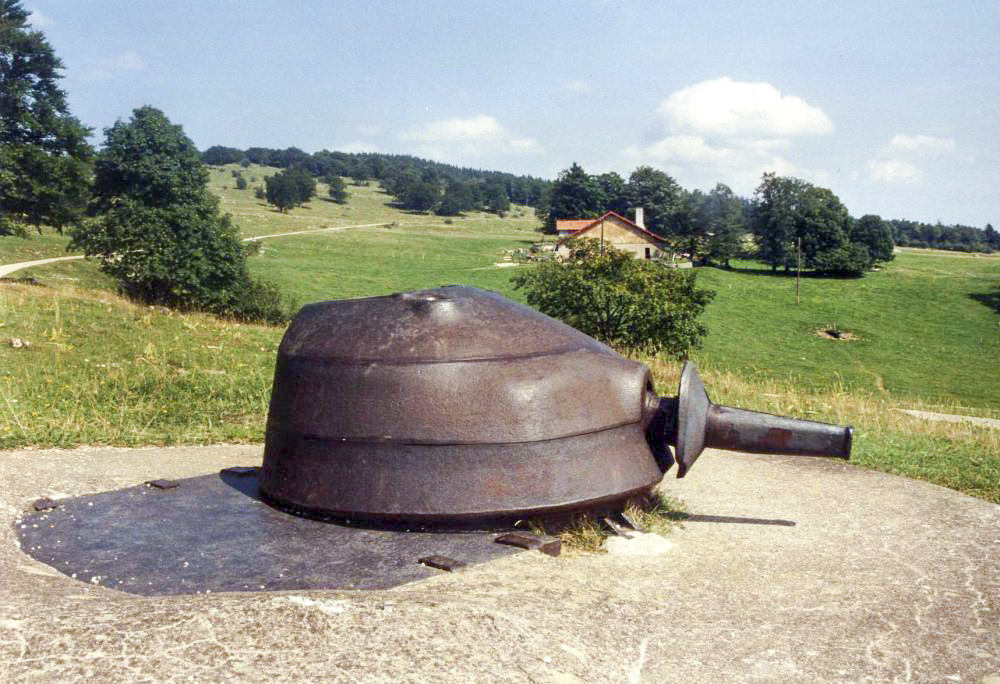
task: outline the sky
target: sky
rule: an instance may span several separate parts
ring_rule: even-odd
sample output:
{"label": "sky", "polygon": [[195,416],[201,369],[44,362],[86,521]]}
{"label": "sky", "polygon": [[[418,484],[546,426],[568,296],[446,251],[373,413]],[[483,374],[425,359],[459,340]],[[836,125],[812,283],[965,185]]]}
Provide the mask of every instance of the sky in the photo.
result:
{"label": "sky", "polygon": [[640,164],[669,172],[684,188],[708,190],[721,181],[743,196],[751,197],[765,171],[797,177],[833,190],[855,217],[869,214],[931,222],[1000,226],[1000,8],[998,0],[786,2],[753,2],[588,0],[364,2],[225,0],[27,0],[22,3],[65,64],[63,86],[73,114],[95,130],[94,143],[101,143],[104,129],[144,104],[158,107],[202,149],[213,145],[405,153],[457,165],[553,178],[576,161],[591,175],[615,170],[626,178]]}

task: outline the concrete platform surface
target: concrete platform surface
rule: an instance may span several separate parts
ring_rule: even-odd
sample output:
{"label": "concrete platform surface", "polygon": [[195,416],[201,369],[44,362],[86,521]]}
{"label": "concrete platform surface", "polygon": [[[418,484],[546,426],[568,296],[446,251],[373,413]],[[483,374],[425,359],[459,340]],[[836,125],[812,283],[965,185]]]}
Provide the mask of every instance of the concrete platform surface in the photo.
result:
{"label": "concrete platform surface", "polygon": [[0,682],[104,681],[545,682],[868,682],[873,681],[1000,682],[1000,507],[927,484],[822,460],[706,452],[685,480],[666,479],[667,490],[685,501],[694,518],[670,536],[673,546],[665,553],[550,558],[535,552],[517,554],[492,563],[387,590],[243,593],[141,598],[67,578],[19,551],[13,523],[39,497],[57,498],[123,487],[152,479],[189,477],[229,466],[260,464],[259,445],[166,449],[105,449],[0,451]]}

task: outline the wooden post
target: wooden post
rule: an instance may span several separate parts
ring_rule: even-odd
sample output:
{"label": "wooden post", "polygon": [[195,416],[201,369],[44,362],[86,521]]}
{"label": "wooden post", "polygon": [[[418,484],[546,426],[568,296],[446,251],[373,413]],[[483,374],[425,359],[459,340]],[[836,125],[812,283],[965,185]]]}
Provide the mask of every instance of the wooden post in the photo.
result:
{"label": "wooden post", "polygon": [[796,304],[800,305],[800,287],[801,265],[801,236],[797,240],[797,260],[796,283]]}

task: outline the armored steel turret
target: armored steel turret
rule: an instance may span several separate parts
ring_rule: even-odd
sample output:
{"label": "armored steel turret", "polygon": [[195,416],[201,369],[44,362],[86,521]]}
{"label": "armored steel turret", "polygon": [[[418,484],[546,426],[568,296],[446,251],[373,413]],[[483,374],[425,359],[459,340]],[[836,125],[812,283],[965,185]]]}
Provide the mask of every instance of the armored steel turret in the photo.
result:
{"label": "armored steel turret", "polygon": [[469,522],[614,505],[653,487],[676,462],[678,477],[684,477],[705,446],[758,453],[850,457],[852,429],[713,405],[692,363],[685,364],[677,397],[661,398],[654,394],[650,370],[571,327],[494,293],[462,285],[365,299],[324,302],[305,306],[292,323],[279,347],[260,484],[262,494],[276,505],[308,516],[391,522]]}

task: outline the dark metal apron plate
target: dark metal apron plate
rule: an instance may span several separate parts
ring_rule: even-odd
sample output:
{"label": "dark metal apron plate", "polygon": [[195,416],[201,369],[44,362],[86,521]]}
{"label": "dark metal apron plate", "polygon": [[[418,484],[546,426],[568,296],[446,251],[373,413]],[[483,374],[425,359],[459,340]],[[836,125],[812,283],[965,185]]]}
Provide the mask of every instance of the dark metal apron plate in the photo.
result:
{"label": "dark metal apron plate", "polygon": [[23,550],[34,558],[77,580],[141,595],[171,595],[213,592],[321,589],[383,589],[440,574],[444,571],[420,562],[422,558],[441,556],[465,565],[477,564],[522,551],[515,547],[494,543],[496,533],[481,530],[440,532],[370,529],[294,516],[265,504],[259,496],[256,469],[231,469],[222,473],[178,480],[175,488],[161,489],[147,484],[115,491],[61,500],[56,508],[27,514],[15,524]]}

